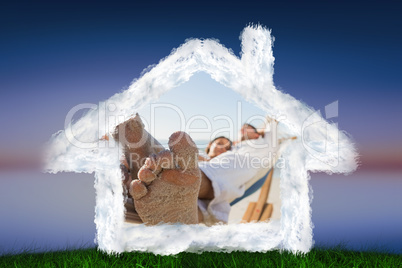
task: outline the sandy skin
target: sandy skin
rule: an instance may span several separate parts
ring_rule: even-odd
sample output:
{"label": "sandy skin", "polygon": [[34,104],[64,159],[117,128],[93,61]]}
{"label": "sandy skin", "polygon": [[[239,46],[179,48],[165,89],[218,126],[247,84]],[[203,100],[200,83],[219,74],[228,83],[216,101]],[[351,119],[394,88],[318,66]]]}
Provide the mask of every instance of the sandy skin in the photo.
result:
{"label": "sandy skin", "polygon": [[123,185],[128,189],[132,179],[136,179],[139,171],[148,156],[158,153],[164,150],[164,147],[144,129],[144,125],[137,113],[135,116],[117,126],[112,137],[123,145],[124,155],[123,163],[121,167],[124,178]]}
{"label": "sandy skin", "polygon": [[[198,222],[203,222],[203,215],[196,205],[197,203],[192,190],[198,189],[197,198],[210,200],[214,198],[214,194],[211,181],[202,171],[200,172],[195,160],[196,155],[193,157],[189,154],[195,154],[199,155],[194,143],[188,135],[183,132],[171,136],[170,150],[165,150],[161,144],[144,129],[144,125],[140,117],[137,113],[134,117],[118,125],[112,135],[115,140],[121,143],[124,149],[124,155],[121,166],[123,185],[125,189],[125,193],[130,197],[135,193],[136,198],[133,198],[134,207],[140,211],[144,218],[142,221],[146,222],[145,217],[153,219],[148,221],[148,224],[156,224],[161,221],[168,222],[195,223],[194,208],[195,205],[198,216]],[[182,211],[178,207],[183,206],[182,210],[185,211],[191,210],[191,213],[167,213],[171,216],[160,219],[152,214],[161,215],[160,210],[169,211]],[[199,171],[201,175],[201,185],[197,187]],[[132,186],[135,190],[130,190],[130,186],[134,179],[135,182]],[[163,199],[169,201],[153,201],[152,198],[159,200]],[[176,161],[172,158],[174,155],[183,157],[176,157]],[[176,197],[185,201],[175,201]],[[141,199],[143,200],[136,205],[137,200]],[[157,177],[164,179],[154,181]],[[164,209],[158,209],[159,205]],[[139,212],[134,211],[135,215]],[[190,214],[190,216],[181,216]],[[190,189],[187,185],[191,185]]]}
{"label": "sandy skin", "polygon": [[[142,221],[149,225],[154,225],[160,223],[172,223],[195,224],[204,221],[203,215],[197,205],[197,199],[213,200],[214,196],[211,180],[198,168],[198,160],[203,161],[207,159],[199,159],[198,150],[189,135],[184,132],[174,132],[169,139],[169,150],[164,150],[163,146],[144,129],[144,125],[138,115],[124,122],[117,126],[113,138],[123,144],[125,156],[121,166],[123,178],[123,184],[134,200],[134,207]],[[242,127],[242,139],[255,139],[260,135],[254,127],[250,130]],[[225,150],[217,151],[216,156],[227,150],[225,145]],[[244,135],[250,133],[256,136]]]}
{"label": "sandy skin", "polygon": [[198,150],[189,135],[184,132],[175,132],[170,136],[169,143],[169,149],[161,152],[146,159],[145,163],[138,172],[138,179],[131,181],[129,192],[134,199],[134,203],[136,210],[143,221],[148,225],[154,225],[160,223],[171,223],[196,224],[199,222],[197,200],[199,195],[201,180],[201,173],[198,167]]}

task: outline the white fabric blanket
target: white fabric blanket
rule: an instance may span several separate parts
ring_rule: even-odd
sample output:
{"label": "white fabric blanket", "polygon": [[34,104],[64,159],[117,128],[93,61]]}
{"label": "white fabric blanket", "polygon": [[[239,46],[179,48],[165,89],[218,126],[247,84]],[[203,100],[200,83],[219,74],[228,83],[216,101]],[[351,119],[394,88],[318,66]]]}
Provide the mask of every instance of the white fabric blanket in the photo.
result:
{"label": "white fabric blanket", "polygon": [[241,142],[228,151],[214,158],[209,161],[199,162],[199,167],[211,181],[214,192],[214,199],[210,200],[198,200],[198,205],[203,214],[205,223],[209,225],[218,222],[222,222],[227,223],[230,210],[230,202],[237,198],[242,196],[246,189],[244,185],[256,175],[261,168],[271,168],[277,159],[278,149],[279,145],[274,141],[271,132],[266,132],[264,138],[260,137],[254,140],[248,140]]}

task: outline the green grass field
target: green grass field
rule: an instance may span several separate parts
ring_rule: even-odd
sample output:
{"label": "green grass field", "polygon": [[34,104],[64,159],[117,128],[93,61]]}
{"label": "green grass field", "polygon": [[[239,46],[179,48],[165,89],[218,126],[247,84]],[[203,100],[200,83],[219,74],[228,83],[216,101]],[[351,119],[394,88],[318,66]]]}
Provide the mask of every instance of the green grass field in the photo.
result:
{"label": "green grass field", "polygon": [[372,251],[361,252],[346,250],[341,246],[334,248],[315,248],[305,255],[296,255],[286,252],[272,251],[265,253],[260,253],[238,252],[227,253],[205,252],[201,254],[191,253],[182,253],[172,256],[162,256],[149,253],[138,253],[134,252],[117,255],[109,255],[96,249],[88,249],[39,253],[32,254],[27,252],[14,255],[6,255],[0,256],[0,267],[220,267],[335,267],[402,267],[402,255]]}

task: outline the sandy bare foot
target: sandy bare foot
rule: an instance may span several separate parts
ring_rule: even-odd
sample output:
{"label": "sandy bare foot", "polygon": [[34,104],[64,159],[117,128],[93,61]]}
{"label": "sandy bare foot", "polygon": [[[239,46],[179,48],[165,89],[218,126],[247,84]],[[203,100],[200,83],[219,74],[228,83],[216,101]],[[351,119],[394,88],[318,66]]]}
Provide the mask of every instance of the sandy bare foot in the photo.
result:
{"label": "sandy bare foot", "polygon": [[144,125],[138,113],[135,116],[118,125],[112,135],[114,139],[122,144],[124,149],[124,157],[123,164],[121,167],[124,178],[123,184],[128,189],[131,182],[131,178],[136,179],[139,170],[144,163],[146,158],[152,154],[164,150],[163,146],[156,140],[144,129]]}
{"label": "sandy bare foot", "polygon": [[198,150],[189,135],[184,132],[174,132],[169,139],[169,145],[170,151],[166,150],[150,157],[141,168],[138,174],[139,180],[134,180],[130,186],[130,192],[133,197],[136,210],[145,224],[154,225],[161,222],[168,223],[198,224],[198,209],[197,202],[201,179],[201,174],[197,164]]}

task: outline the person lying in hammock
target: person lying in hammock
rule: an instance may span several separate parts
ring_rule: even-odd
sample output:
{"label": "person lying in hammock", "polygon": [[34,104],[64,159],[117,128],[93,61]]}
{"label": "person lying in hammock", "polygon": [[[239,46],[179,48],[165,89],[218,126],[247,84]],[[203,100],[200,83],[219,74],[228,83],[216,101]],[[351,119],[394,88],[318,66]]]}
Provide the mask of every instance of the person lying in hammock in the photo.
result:
{"label": "person lying in hammock", "polygon": [[199,161],[198,149],[189,135],[184,132],[179,131],[172,134],[169,139],[169,150],[165,150],[162,145],[147,132],[138,114],[136,116],[118,125],[112,137],[124,146],[124,157],[122,170],[125,177],[124,183],[133,199],[135,208],[142,221],[150,226],[160,223],[174,223],[193,224],[204,223],[209,225],[219,222],[227,223],[230,210],[229,200],[242,196],[245,190],[244,186],[257,172],[265,160],[265,165],[273,165],[272,159],[277,150],[277,146],[269,140],[273,137],[270,132],[265,133],[264,137],[250,125],[244,125],[241,131],[241,140],[232,148],[230,140],[224,137],[215,138],[208,146],[209,161]]}
{"label": "person lying in hammock", "polygon": [[257,139],[261,136],[263,138],[265,134],[265,130],[257,130],[253,125],[245,123],[242,127],[240,131],[240,141],[233,142],[226,137],[222,136],[217,137],[211,141],[210,141],[205,150],[206,153],[209,158],[204,158],[206,157],[199,156],[199,161],[208,161],[213,158],[227,151],[231,150],[232,146],[233,145],[237,144],[242,141],[247,140]]}
{"label": "person lying in hammock", "polygon": [[199,155],[198,158],[199,161],[208,161],[217,156],[227,151],[231,150],[232,146],[232,141],[228,138],[223,136],[219,136],[210,141],[205,150],[207,157],[206,157]]}

